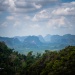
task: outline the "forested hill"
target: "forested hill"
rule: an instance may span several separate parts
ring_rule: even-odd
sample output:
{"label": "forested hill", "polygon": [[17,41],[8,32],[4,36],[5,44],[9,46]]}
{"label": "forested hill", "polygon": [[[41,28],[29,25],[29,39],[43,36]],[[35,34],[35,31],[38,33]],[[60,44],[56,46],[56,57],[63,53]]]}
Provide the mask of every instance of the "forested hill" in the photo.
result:
{"label": "forested hill", "polygon": [[69,46],[64,49],[61,50],[57,52],[58,51],[53,51],[45,50],[45,51],[42,55],[38,53],[37,54],[36,56],[31,54],[33,53],[31,52],[30,52],[26,55],[18,54],[20,53],[16,52],[13,50],[7,47],[4,42],[0,42],[0,75],[74,75],[75,73],[75,46]]}

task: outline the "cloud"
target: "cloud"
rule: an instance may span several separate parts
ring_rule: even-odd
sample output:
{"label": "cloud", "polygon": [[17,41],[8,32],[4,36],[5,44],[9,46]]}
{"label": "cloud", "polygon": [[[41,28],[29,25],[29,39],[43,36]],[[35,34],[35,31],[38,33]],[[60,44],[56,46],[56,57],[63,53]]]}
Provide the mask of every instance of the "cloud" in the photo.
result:
{"label": "cloud", "polygon": [[75,15],[75,2],[71,2],[69,3],[64,3],[59,7],[58,7],[54,10],[52,12],[53,15]]}
{"label": "cloud", "polygon": [[9,20],[14,20],[14,17],[12,16],[7,16],[6,19]]}
{"label": "cloud", "polygon": [[14,27],[20,27],[20,23],[21,22],[17,21],[14,23]]}
{"label": "cloud", "polygon": [[28,12],[26,13],[30,12],[35,11],[42,8],[42,7],[46,7],[44,6],[51,3],[54,3],[58,1],[59,0],[0,0],[0,11],[7,11],[13,13],[19,13],[17,12],[22,13],[26,12],[24,13]]}
{"label": "cloud", "polygon": [[56,10],[55,9],[52,13],[56,15],[75,15],[75,8],[73,7],[71,8],[60,8]]}
{"label": "cloud", "polygon": [[[67,30],[70,28],[75,29],[75,24],[74,26],[75,22],[75,1],[66,3],[59,3],[58,4],[59,0],[0,0],[0,13],[1,17],[2,17],[0,21],[2,28],[4,27],[9,28],[6,30],[11,29],[15,32],[16,28],[19,32],[20,29],[20,32],[28,32],[26,33],[27,35],[29,31],[29,34],[33,34],[31,33],[35,34],[35,33],[37,34],[44,33],[42,34],[46,33],[50,33],[51,31],[54,32],[53,29],[55,30],[56,29],[55,33],[58,29],[58,31],[61,30],[63,31],[64,29]],[[38,28],[38,32],[37,30]]]}
{"label": "cloud", "polygon": [[[40,25],[35,23],[33,24],[32,25],[30,24],[30,25],[28,25],[28,28],[26,28],[26,30],[30,35],[38,35],[41,34],[43,32],[43,27]],[[28,30],[28,29],[30,29]]]}
{"label": "cloud", "polygon": [[72,27],[71,23],[67,20],[68,19],[62,16],[61,16],[57,18],[53,18],[48,21],[47,28],[51,28],[55,29],[62,28],[68,28]]}
{"label": "cloud", "polygon": [[34,3],[33,2],[33,6],[37,9],[39,9],[43,6],[39,4],[38,5]]}
{"label": "cloud", "polygon": [[7,28],[8,24],[7,22],[3,22],[0,26],[1,27],[5,28],[6,26]]}
{"label": "cloud", "polygon": [[24,15],[24,19],[27,20],[31,20],[31,17],[27,15]]}
{"label": "cloud", "polygon": [[41,27],[37,24],[33,24],[35,25],[30,25],[30,28],[35,29],[39,29]]}
{"label": "cloud", "polygon": [[75,16],[74,18],[75,14],[75,2],[70,2],[68,3],[61,3],[60,8],[59,5],[55,7],[44,9],[35,14],[32,20],[32,21],[36,21],[40,22],[41,21],[46,23],[46,27],[49,28],[57,29],[60,28],[68,28],[66,29],[71,28],[74,26],[75,20],[74,22]]}
{"label": "cloud", "polygon": [[61,3],[60,8],[59,5],[51,8],[44,9],[34,15],[36,16],[33,17],[33,21],[39,21],[51,18],[59,16],[74,16],[75,14],[75,2],[71,2],[67,3]]}
{"label": "cloud", "polygon": [[48,19],[49,17],[49,13],[45,10],[43,10],[41,11],[34,16],[32,20],[35,21],[43,20],[44,19]]}
{"label": "cloud", "polygon": [[18,2],[15,3],[15,4],[17,8],[27,8],[31,9],[29,8],[40,9],[41,7],[41,5],[39,4],[34,3],[36,2],[30,2],[22,1],[24,2],[20,1]]}
{"label": "cloud", "polygon": [[5,0],[0,0],[0,11],[6,11],[9,6],[8,2]]}

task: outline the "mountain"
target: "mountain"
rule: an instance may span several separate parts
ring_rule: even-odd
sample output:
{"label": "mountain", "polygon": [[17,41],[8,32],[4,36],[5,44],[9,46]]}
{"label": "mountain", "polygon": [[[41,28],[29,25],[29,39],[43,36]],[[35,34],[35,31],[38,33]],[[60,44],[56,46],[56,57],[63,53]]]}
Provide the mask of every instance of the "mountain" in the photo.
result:
{"label": "mountain", "polygon": [[24,43],[29,43],[36,44],[40,45],[38,44],[42,44],[38,37],[36,36],[28,36],[24,41]]}
{"label": "mountain", "polygon": [[51,41],[51,43],[55,43],[66,44],[71,45],[75,45],[75,35],[68,34],[61,36],[59,35],[55,35],[51,36],[50,40],[51,39],[50,43]]}
{"label": "mountain", "polygon": [[3,37],[0,37],[0,41],[4,41],[6,44],[7,45],[10,47],[14,47],[16,45],[17,46],[21,44],[21,42],[16,38]]}
{"label": "mountain", "polygon": [[60,43],[62,40],[63,42],[62,37],[63,36],[58,35],[52,35],[50,38],[50,43]]}
{"label": "mountain", "polygon": [[26,40],[27,36],[16,36],[13,38],[16,38],[20,40],[22,43],[24,40],[25,38]]}
{"label": "mountain", "polygon": [[47,34],[44,38],[44,39],[46,42],[50,42],[51,40],[51,36],[53,35]]}
{"label": "mountain", "polygon": [[27,51],[28,52],[32,50],[33,52],[35,50],[37,52],[43,52],[45,50],[58,50],[63,48],[69,45],[75,46],[75,35],[68,34],[62,35],[64,36],[56,35],[48,35],[50,34],[47,35],[44,37],[40,35],[38,36],[25,36],[19,37],[19,36],[11,38],[7,37],[0,37],[0,41],[4,41],[8,47],[13,48],[16,50],[19,50],[20,53],[23,53]]}
{"label": "mountain", "polygon": [[45,43],[45,41],[42,35],[39,35],[38,37],[41,42]]}
{"label": "mountain", "polygon": [[55,43],[66,44],[70,44],[68,45],[73,44],[75,43],[75,35],[68,34],[62,35],[64,36],[56,35],[49,35],[49,34],[44,37],[44,38],[46,42],[51,43]]}
{"label": "mountain", "polygon": [[26,49],[32,50],[30,49],[34,50],[38,49],[39,51],[39,46],[43,45],[42,44],[42,43],[37,36],[29,36],[24,40],[23,45],[23,47]]}
{"label": "mountain", "polygon": [[[30,36],[16,36],[12,38],[17,38],[18,39],[22,42],[28,37]],[[40,41],[44,43],[45,41],[42,35],[38,35],[37,37],[38,37]]]}

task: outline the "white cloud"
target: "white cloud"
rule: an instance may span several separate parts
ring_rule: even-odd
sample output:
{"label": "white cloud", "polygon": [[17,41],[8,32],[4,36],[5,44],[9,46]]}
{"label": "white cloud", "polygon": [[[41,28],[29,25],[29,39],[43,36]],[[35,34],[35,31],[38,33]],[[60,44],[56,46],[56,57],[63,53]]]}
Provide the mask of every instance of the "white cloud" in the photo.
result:
{"label": "white cloud", "polygon": [[35,29],[39,29],[41,27],[37,24],[33,24],[35,25],[30,25],[30,28]]}
{"label": "white cloud", "polygon": [[41,12],[36,13],[32,20],[35,21],[39,21],[37,22],[41,21],[44,22],[45,21],[47,29],[48,28],[52,28],[56,29],[61,28],[72,28],[75,22],[74,19],[75,17],[71,17],[74,16],[75,16],[75,2],[70,2],[68,3],[62,3],[60,7],[59,6],[55,7],[51,8],[53,9],[50,8],[39,11]]}
{"label": "white cloud", "polygon": [[61,28],[68,28],[72,26],[71,24],[65,17],[61,16],[62,17],[54,18],[53,18],[48,21],[47,28],[52,28],[56,29]]}
{"label": "white cloud", "polygon": [[68,3],[61,3],[63,4],[59,7],[58,7],[52,11],[52,14],[55,15],[75,15],[75,2],[72,2]]}
{"label": "white cloud", "polygon": [[73,2],[64,3],[62,4],[64,7],[69,6],[75,6],[75,1],[71,1]]}
{"label": "white cloud", "polygon": [[[14,29],[16,30],[17,29],[17,30],[20,30],[21,29],[21,31],[26,32],[26,31],[29,31],[30,34],[34,33],[35,34],[36,33],[36,34],[39,33],[40,34],[40,33],[43,33],[44,34],[44,32],[46,33],[49,33],[51,30],[56,29],[59,30],[60,28],[62,31],[64,28],[65,30],[69,28],[74,27],[73,29],[75,28],[75,25],[74,24],[75,24],[75,2],[69,2],[69,3],[66,2],[66,3],[60,3],[60,6],[58,5],[55,6],[55,5],[53,5],[52,4],[50,5],[50,3],[58,1],[58,0],[40,0],[39,1],[38,0],[36,1],[36,0],[29,0],[29,1],[28,0],[0,0],[0,12],[1,12],[0,14],[1,16],[4,14],[3,19],[0,20],[3,20],[3,22],[4,22],[4,20],[7,20],[5,22],[7,21],[8,23],[4,23],[2,24],[2,22],[0,21],[1,24],[2,24],[2,27],[7,27],[8,26],[9,30],[11,26],[13,31],[15,32]],[[1,11],[7,11],[7,12],[3,13]],[[5,19],[4,19],[4,16],[5,16]],[[1,13],[3,14],[1,15]],[[46,6],[48,6],[46,7]],[[8,16],[6,17],[6,16]],[[38,21],[36,22],[36,21]],[[16,33],[18,33],[16,32]],[[28,32],[27,33],[28,34]],[[62,28],[62,29],[61,28]],[[45,31],[44,30],[45,30]],[[43,31],[44,31],[44,32]]]}
{"label": "white cloud", "polygon": [[[26,28],[27,32],[31,35],[38,35],[42,33],[43,31],[43,27],[41,25],[34,23],[35,24],[30,25],[32,24],[28,25],[28,28]],[[28,29],[29,29],[29,30],[28,31]]]}
{"label": "white cloud", "polygon": [[8,0],[10,8],[11,7],[15,7],[15,1],[13,0]]}
{"label": "white cloud", "polygon": [[32,18],[30,16],[26,15],[24,17],[25,20],[30,20]]}
{"label": "white cloud", "polygon": [[14,17],[12,16],[7,16],[6,19],[9,20],[14,20]]}
{"label": "white cloud", "polygon": [[54,10],[53,10],[52,14],[57,15],[75,15],[75,7],[70,7],[72,8],[67,7],[65,8],[58,8]]}
{"label": "white cloud", "polygon": [[59,16],[72,16],[73,15],[74,17],[75,13],[75,2],[70,2],[68,3],[61,3],[60,7],[58,6],[51,8],[44,9],[39,12],[35,14],[32,20],[35,21],[40,21],[46,19],[52,18],[55,17],[55,18]]}
{"label": "white cloud", "polygon": [[39,21],[43,19],[48,19],[49,17],[49,13],[45,10],[43,10],[41,11],[34,16],[32,20],[35,21]]}
{"label": "white cloud", "polygon": [[7,22],[3,22],[0,27],[7,27],[8,25],[8,23]]}
{"label": "white cloud", "polygon": [[12,13],[19,13],[17,12],[21,13],[25,13],[34,11],[42,8],[43,7],[44,7],[48,4],[52,3],[53,2],[54,3],[58,1],[59,0],[0,0],[0,5],[1,3],[0,8],[0,10],[3,11],[8,11]]}
{"label": "white cloud", "polygon": [[17,20],[14,24],[14,27],[19,27],[20,26],[20,22],[18,21]]}
{"label": "white cloud", "polygon": [[39,4],[38,5],[34,3],[33,4],[36,9],[39,9],[43,6]]}

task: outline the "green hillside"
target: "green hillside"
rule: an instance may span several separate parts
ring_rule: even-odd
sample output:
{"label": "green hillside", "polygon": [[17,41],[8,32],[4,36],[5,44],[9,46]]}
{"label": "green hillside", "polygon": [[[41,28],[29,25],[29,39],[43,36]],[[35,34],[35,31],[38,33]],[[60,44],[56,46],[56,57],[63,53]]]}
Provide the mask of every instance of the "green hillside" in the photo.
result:
{"label": "green hillside", "polygon": [[75,71],[75,46],[69,46],[64,49],[63,49],[59,51],[53,51],[45,50],[45,51],[42,55],[39,53],[36,54],[38,55],[34,55],[33,56],[32,51],[27,54],[28,55],[19,54],[19,53],[14,51],[14,50],[7,47],[4,42],[0,42],[0,75],[74,75]]}

